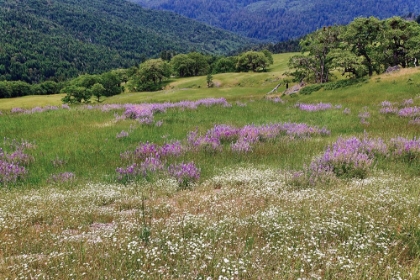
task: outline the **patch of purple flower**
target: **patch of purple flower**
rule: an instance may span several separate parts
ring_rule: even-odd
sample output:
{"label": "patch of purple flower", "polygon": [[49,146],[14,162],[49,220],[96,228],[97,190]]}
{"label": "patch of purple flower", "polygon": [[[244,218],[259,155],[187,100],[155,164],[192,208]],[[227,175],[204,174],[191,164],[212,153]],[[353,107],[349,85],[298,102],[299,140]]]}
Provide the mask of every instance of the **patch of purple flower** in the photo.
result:
{"label": "patch of purple flower", "polygon": [[164,166],[160,159],[159,158],[151,157],[147,157],[140,165],[140,172],[143,176],[147,177],[146,176],[151,173],[155,173],[160,170],[162,170]]}
{"label": "patch of purple flower", "polygon": [[174,141],[176,142],[167,143],[160,147],[160,155],[161,157],[172,156],[180,156],[185,150],[180,141]]}
{"label": "patch of purple flower", "polygon": [[234,127],[227,125],[222,124],[220,125],[216,125],[211,129],[207,131],[206,136],[209,138],[217,138],[222,142],[231,142],[238,138],[238,129]]}
{"label": "patch of purple flower", "polygon": [[134,152],[134,156],[139,159],[144,159],[148,157],[160,158],[159,157],[159,149],[158,145],[151,143],[147,142],[145,143],[141,143],[139,144]]}
{"label": "patch of purple flower", "polygon": [[369,168],[373,162],[373,157],[368,155],[364,148],[363,142],[359,139],[355,137],[347,139],[339,138],[333,145],[327,148],[327,149],[321,157],[315,159],[310,165],[311,176],[319,177],[323,173],[329,174],[330,172],[334,173],[337,177],[343,177],[350,178],[354,177],[359,178],[366,178]]}
{"label": "patch of purple flower", "polygon": [[415,137],[413,139],[409,139],[402,137],[399,137],[391,139],[391,144],[390,151],[392,155],[392,156],[405,158],[410,161],[420,156],[420,140]]}
{"label": "patch of purple flower", "polygon": [[121,167],[117,168],[116,171],[118,174],[118,180],[122,181],[123,180],[127,181],[131,180],[135,178],[141,173],[140,170],[139,165],[136,163],[133,164],[125,168]]}
{"label": "patch of purple flower", "polygon": [[12,108],[11,111],[11,113],[23,113],[26,111],[24,109],[17,107],[16,108]]}
{"label": "patch of purple flower", "polygon": [[200,177],[200,171],[193,162],[188,162],[190,163],[186,163],[174,164],[169,166],[168,171],[169,175],[175,178],[179,184],[180,188],[186,188],[190,186],[194,183],[198,181]]}
{"label": "patch of purple flower", "polygon": [[250,143],[243,140],[240,140],[235,143],[231,144],[231,149],[233,152],[240,153],[245,153],[250,152],[252,151],[252,147],[251,147]]}
{"label": "patch of purple flower", "polygon": [[18,179],[23,177],[27,172],[25,168],[26,167],[21,166],[17,164],[8,162],[0,159],[0,184],[5,185],[9,183],[15,183]]}
{"label": "patch of purple flower", "polygon": [[384,107],[380,109],[380,113],[385,114],[396,114],[398,111],[398,109],[393,107]]}
{"label": "patch of purple flower", "polygon": [[11,140],[7,138],[4,138],[4,143],[9,143],[10,147],[15,150],[7,152],[0,147],[0,184],[15,183],[19,179],[23,177],[27,173],[26,169],[21,165],[27,165],[34,161],[33,157],[29,155],[24,153],[24,150],[35,147],[34,145],[26,141],[21,141]]}
{"label": "patch of purple flower", "polygon": [[402,105],[404,106],[408,106],[413,104],[414,103],[413,99],[407,99],[403,101]]}
{"label": "patch of purple flower", "polygon": [[401,109],[398,111],[398,115],[401,117],[416,117],[420,116],[420,107],[414,106],[416,107],[408,107]]}
{"label": "patch of purple flower", "polygon": [[147,104],[149,103],[139,104],[129,104],[125,105],[125,110],[124,114],[127,118],[136,119],[141,119],[141,122],[149,124],[153,119],[153,114],[160,112],[166,112],[167,109],[172,108],[191,109],[195,109],[200,105],[208,107],[215,105],[229,106],[229,103],[223,98],[215,99],[217,98],[210,98],[206,99],[202,99],[197,101],[182,101],[175,103],[155,103]]}
{"label": "patch of purple flower", "polygon": [[381,105],[383,108],[388,107],[393,107],[393,105],[390,101],[386,101],[386,100],[382,102],[381,101]]}
{"label": "patch of purple flower", "polygon": [[219,149],[221,144],[219,139],[218,138],[214,136],[208,135],[203,136],[199,135],[197,130],[193,131],[192,131],[188,134],[187,139],[188,144],[192,149],[203,148],[206,150],[213,151]]}
{"label": "patch of purple flower", "polygon": [[70,172],[65,172],[57,174],[52,174],[48,180],[49,183],[66,183],[75,180],[76,177],[74,173]]}
{"label": "patch of purple flower", "polygon": [[300,110],[312,112],[319,111],[328,110],[333,108],[332,104],[328,103],[323,103],[321,102],[317,104],[312,104],[298,103],[294,106],[296,107],[300,109]]}
{"label": "patch of purple flower", "polygon": [[7,155],[6,156],[7,161],[13,163],[26,165],[30,163],[35,159],[33,157],[24,153],[22,149],[17,149],[17,150]]}

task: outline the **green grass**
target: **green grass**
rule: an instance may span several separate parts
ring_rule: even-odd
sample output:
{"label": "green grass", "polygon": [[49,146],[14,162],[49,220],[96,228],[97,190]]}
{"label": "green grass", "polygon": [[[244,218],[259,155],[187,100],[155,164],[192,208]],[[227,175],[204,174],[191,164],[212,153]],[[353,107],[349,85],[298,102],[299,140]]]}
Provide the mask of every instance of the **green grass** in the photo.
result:
{"label": "green grass", "polygon": [[[399,136],[411,138],[418,137],[419,125],[410,124],[408,118],[379,113],[382,101],[390,101],[401,107],[404,100],[413,99],[413,106],[419,106],[420,73],[415,68],[388,75],[375,76],[366,82],[330,91],[322,89],[309,95],[280,96],[283,102],[273,103],[273,98],[281,95],[282,89],[271,97],[265,94],[283,79],[282,73],[286,70],[287,55],[275,55],[275,63],[268,73],[241,73],[215,75],[214,80],[220,82],[219,87],[206,88],[205,76],[171,81],[166,91],[150,93],[125,93],[108,99],[102,104],[153,102],[172,102],[224,96],[232,106],[199,107],[195,110],[171,109],[154,115],[154,124],[145,125],[130,119],[116,121],[115,114],[122,115],[122,110],[105,112],[76,105],[70,109],[28,114],[11,114],[10,108],[59,105],[60,96],[29,97],[0,101],[0,137],[7,137],[0,145],[7,153],[13,150],[12,140],[28,141],[35,146],[25,151],[35,159],[27,165],[28,175],[16,184],[4,185],[0,191],[0,275],[6,279],[50,278],[63,279],[235,279],[394,279],[420,279],[419,203],[420,163],[418,157],[409,160],[392,157],[378,158],[365,180],[347,178],[311,186],[293,184],[294,171],[300,171],[339,137],[381,137],[386,141]],[[196,129],[203,134],[217,124],[226,124],[238,127],[286,122],[305,123],[312,126],[329,128],[331,135],[297,139],[283,137],[255,144],[251,153],[234,153],[226,142],[220,151],[204,150],[188,151],[179,158],[170,158],[168,163],[194,161],[201,170],[201,179],[188,190],[180,190],[174,180],[163,175],[126,184],[117,181],[116,169],[133,163],[120,158],[121,153],[135,150],[139,143],[147,141],[161,145],[172,140],[179,140],[185,144],[188,133]],[[304,112],[294,106],[298,103],[330,103],[342,107],[324,111]],[[74,172],[76,180],[66,183],[50,183],[51,174]],[[359,113],[370,112],[369,124],[361,123]],[[122,130],[129,132],[128,138],[116,138]],[[347,108],[351,111],[347,115],[342,112]]]}

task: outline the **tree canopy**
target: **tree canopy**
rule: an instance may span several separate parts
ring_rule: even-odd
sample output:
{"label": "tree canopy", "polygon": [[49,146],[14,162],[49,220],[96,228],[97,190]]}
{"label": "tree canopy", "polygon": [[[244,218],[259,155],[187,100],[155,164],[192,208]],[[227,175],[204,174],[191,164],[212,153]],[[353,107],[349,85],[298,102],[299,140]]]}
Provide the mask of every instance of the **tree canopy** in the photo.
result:
{"label": "tree canopy", "polygon": [[302,55],[293,56],[288,63],[293,70],[292,74],[296,80],[306,80],[318,83],[324,83],[329,81],[331,71],[335,69],[341,70],[343,74],[348,74],[357,78],[367,75],[372,76],[374,72],[379,73],[383,72],[389,67],[397,65],[404,68],[413,65],[420,54],[420,25],[413,21],[408,21],[398,17],[394,17],[384,20],[371,17],[356,19],[346,26],[336,26],[320,29],[308,35],[300,41]]}

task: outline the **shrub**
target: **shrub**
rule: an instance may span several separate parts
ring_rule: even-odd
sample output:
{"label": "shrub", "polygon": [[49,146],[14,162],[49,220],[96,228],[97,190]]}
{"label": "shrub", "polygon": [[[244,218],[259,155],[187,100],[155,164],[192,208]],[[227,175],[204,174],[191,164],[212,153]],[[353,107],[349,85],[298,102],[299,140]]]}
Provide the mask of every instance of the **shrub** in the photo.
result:
{"label": "shrub", "polygon": [[305,95],[309,95],[313,93],[314,92],[316,92],[323,88],[325,86],[322,84],[316,84],[314,85],[310,85],[303,88],[299,91],[299,93]]}

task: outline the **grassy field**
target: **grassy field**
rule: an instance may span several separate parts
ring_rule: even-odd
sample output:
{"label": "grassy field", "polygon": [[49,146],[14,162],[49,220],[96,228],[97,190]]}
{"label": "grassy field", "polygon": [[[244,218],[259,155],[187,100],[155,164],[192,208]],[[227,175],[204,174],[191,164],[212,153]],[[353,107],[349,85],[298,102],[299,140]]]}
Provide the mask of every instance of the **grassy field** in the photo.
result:
{"label": "grassy field", "polygon": [[420,140],[420,73],[418,69],[407,69],[391,74],[383,74],[347,87],[329,86],[307,95],[283,95],[284,85],[274,95],[265,95],[284,79],[289,55],[274,55],[275,63],[267,73],[236,73],[214,75],[215,88],[206,88],[206,76],[174,80],[160,93],[125,93],[108,99],[102,103],[68,108],[60,104],[61,95],[0,100],[0,202],[0,274],[2,279],[365,279],[420,279]]}

